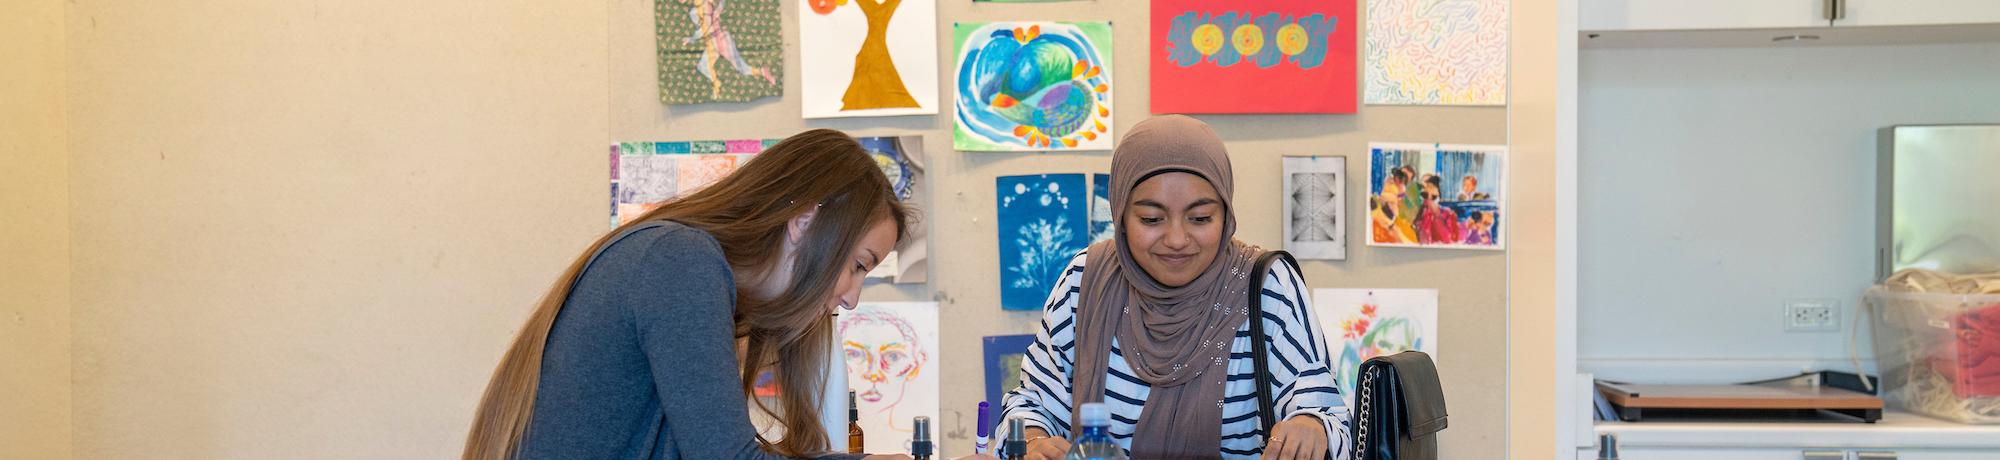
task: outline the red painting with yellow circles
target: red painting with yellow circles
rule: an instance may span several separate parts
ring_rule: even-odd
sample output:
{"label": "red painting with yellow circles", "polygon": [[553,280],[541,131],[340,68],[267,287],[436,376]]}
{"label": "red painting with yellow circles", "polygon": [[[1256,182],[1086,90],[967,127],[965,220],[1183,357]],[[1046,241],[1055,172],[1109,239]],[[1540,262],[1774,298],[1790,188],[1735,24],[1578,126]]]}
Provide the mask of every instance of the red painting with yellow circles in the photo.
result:
{"label": "red painting with yellow circles", "polygon": [[1226,2],[1207,0],[1152,0],[1150,50],[1151,67],[1150,96],[1152,113],[1355,113],[1357,104],[1356,32],[1359,22],[1355,0],[1249,0]]}

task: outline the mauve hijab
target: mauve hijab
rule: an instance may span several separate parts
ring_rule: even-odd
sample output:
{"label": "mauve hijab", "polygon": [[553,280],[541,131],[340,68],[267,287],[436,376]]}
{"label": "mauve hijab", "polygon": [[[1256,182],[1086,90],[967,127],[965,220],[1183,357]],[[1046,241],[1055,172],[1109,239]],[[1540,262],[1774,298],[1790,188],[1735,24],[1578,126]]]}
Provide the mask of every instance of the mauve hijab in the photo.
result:
{"label": "mauve hijab", "polygon": [[[1072,401],[1079,405],[1104,399],[1111,344],[1114,336],[1134,375],[1152,386],[1131,443],[1133,458],[1219,458],[1220,432],[1229,349],[1237,329],[1246,323],[1250,267],[1262,251],[1232,239],[1236,224],[1233,214],[1233,181],[1230,163],[1221,140],[1206,124],[1184,115],[1155,117],[1139,123],[1117,146],[1112,157],[1110,201],[1115,237],[1088,248],[1077,310],[1075,365],[1073,370]],[[1207,180],[1217,192],[1223,208],[1223,229],[1216,257],[1201,275],[1184,286],[1163,286],[1139,266],[1128,249],[1123,224],[1130,193],[1145,179],[1165,172],[1187,172]]]}

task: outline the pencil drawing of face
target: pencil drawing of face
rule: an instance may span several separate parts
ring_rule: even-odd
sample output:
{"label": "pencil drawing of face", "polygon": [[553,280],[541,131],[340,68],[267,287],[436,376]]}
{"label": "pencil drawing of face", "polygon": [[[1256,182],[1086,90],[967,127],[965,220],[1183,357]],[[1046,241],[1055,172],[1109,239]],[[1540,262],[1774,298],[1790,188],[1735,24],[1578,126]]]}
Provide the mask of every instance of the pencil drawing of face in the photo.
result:
{"label": "pencil drawing of face", "polygon": [[891,411],[902,401],[905,387],[925,370],[928,358],[923,351],[924,347],[909,321],[890,312],[871,309],[862,309],[841,315],[846,362],[850,376],[859,377],[861,382],[855,389],[858,398],[869,403],[881,404],[885,411]]}

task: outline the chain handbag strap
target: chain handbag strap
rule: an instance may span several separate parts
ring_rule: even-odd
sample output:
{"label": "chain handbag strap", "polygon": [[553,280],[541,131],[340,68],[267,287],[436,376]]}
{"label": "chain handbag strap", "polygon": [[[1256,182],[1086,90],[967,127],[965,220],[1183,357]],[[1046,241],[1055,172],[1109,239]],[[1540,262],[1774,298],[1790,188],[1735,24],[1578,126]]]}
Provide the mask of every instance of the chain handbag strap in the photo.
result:
{"label": "chain handbag strap", "polygon": [[1354,459],[1359,460],[1367,458],[1366,454],[1371,451],[1368,441],[1371,434],[1372,420],[1371,415],[1377,410],[1373,392],[1369,391],[1380,372],[1380,367],[1365,366],[1370,368],[1364,371],[1360,377],[1356,387],[1357,414],[1354,425],[1356,429],[1355,442],[1353,450]]}

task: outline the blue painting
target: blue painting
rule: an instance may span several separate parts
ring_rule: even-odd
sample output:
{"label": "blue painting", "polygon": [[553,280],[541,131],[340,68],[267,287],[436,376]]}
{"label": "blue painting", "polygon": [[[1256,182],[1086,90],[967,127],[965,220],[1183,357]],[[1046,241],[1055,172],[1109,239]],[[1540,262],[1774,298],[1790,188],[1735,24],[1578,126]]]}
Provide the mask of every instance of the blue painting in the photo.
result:
{"label": "blue painting", "polygon": [[907,138],[893,137],[868,137],[856,139],[869,153],[890,181],[898,200],[909,202],[913,196],[916,180],[922,168],[906,153],[902,143],[907,140],[916,142],[916,147],[920,147],[920,138],[915,136]]}
{"label": "blue painting", "polygon": [[996,191],[1001,294],[1003,310],[1038,311],[1070,260],[1088,244],[1089,237],[1086,175],[1082,174],[1046,174],[1042,175],[1006,176],[996,178]]}
{"label": "blue painting", "polygon": [[1112,146],[1112,124],[1111,28],[1109,22],[998,22],[954,24],[954,49],[957,54],[954,148],[966,151],[1109,150]]}
{"label": "blue painting", "polygon": [[[903,136],[899,137],[868,137],[856,138],[888,179],[898,200],[921,213],[923,206],[922,196],[927,185],[923,162],[923,144],[921,136]],[[887,279],[899,284],[928,282],[928,251],[927,230],[924,225],[913,225],[908,228],[894,251],[873,271],[868,274],[870,278]]]}
{"label": "blue painting", "polygon": [[1110,185],[1110,176],[1106,174],[1093,174],[1091,178],[1092,188],[1091,192],[1090,223],[1091,242],[1094,243],[1113,238],[1109,195]]}
{"label": "blue painting", "polygon": [[1005,393],[1021,384],[1020,376],[1023,362],[1026,352],[1037,336],[1030,334],[1016,335],[987,336],[982,339],[985,368],[986,400],[995,409],[1003,406]]}

